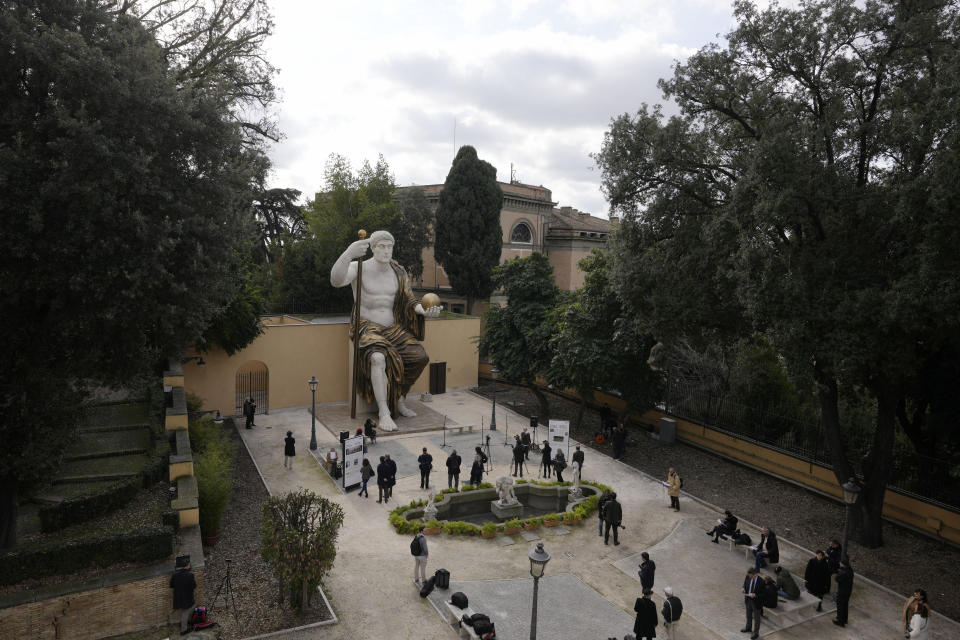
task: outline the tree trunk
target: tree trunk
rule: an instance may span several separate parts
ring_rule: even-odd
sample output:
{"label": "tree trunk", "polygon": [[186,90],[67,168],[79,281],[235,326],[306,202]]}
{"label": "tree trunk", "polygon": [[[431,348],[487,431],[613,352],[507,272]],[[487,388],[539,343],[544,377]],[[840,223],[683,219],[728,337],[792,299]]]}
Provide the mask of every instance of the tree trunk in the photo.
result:
{"label": "tree trunk", "polygon": [[308,584],[306,580],[303,580],[301,585],[300,602],[300,607],[301,611],[306,611],[309,606],[309,599]]}
{"label": "tree trunk", "polygon": [[0,549],[13,549],[17,543],[18,499],[18,482],[14,476],[6,476],[0,482]]}
{"label": "tree trunk", "polygon": [[837,380],[825,372],[818,364],[814,369],[818,390],[818,398],[820,405],[822,431],[828,447],[835,477],[836,477],[840,486],[853,476],[853,470],[846,458],[842,440],[840,436]]}
{"label": "tree trunk", "polygon": [[547,397],[535,383],[526,385],[536,397],[539,405],[539,414],[538,419],[541,424],[547,424],[550,416],[549,403]]}
{"label": "tree trunk", "polygon": [[892,468],[892,464],[897,402],[897,392],[894,385],[886,383],[877,385],[874,390],[877,398],[877,423],[870,452],[864,461],[864,484],[855,509],[857,515],[851,523],[852,529],[862,545],[868,548],[876,548],[883,545],[882,527],[882,511],[885,492]]}

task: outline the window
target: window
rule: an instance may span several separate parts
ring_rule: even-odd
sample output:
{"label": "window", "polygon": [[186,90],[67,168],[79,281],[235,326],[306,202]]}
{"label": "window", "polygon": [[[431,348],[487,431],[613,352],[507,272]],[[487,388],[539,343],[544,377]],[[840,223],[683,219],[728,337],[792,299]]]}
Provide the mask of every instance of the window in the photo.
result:
{"label": "window", "polygon": [[524,222],[519,222],[513,229],[511,233],[510,240],[513,243],[519,243],[532,244],[533,242],[532,232],[530,226]]}

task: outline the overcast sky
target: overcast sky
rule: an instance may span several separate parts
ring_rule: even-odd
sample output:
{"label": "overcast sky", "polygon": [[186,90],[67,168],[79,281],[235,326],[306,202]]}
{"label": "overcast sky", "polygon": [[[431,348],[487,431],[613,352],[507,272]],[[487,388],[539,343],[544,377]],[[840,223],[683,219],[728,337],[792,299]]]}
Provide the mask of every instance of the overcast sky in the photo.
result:
{"label": "overcast sky", "polygon": [[663,102],[656,80],[672,75],[671,66],[732,28],[731,0],[575,0],[498,2],[486,0],[420,2],[345,0],[272,0],[276,29],[269,43],[270,61],[279,68],[278,82],[282,96],[278,116],[285,138],[271,149],[274,171],[270,186],[298,188],[307,199],[323,187],[323,167],[331,152],[348,157],[356,167],[382,153],[400,185],[443,183],[457,147],[468,143],[497,168],[499,181],[509,182],[512,162],[519,181],[552,189],[554,201],[605,217],[608,208],[600,191],[600,176],[589,154],[598,151],[612,116],[635,112],[641,104]]}

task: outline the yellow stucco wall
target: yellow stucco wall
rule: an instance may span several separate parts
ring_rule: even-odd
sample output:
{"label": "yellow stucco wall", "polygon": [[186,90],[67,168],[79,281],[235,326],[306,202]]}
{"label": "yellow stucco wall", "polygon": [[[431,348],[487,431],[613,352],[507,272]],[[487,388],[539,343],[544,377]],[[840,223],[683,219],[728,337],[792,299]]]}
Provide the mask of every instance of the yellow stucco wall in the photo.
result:
{"label": "yellow stucco wall", "polygon": [[[310,405],[311,395],[307,382],[313,374],[319,381],[316,397],[318,403],[348,401],[348,326],[346,320],[328,324],[277,323],[265,326],[263,334],[241,352],[230,356],[219,350],[204,354],[205,367],[197,367],[194,360],[184,366],[185,390],[203,398],[204,408],[210,410],[219,409],[223,415],[233,415],[235,408],[235,379],[237,371],[246,363],[256,361],[266,365],[269,376],[269,409]],[[431,363],[447,362],[446,384],[448,389],[477,385],[478,355],[474,340],[480,331],[480,319],[475,317],[427,319],[425,345]],[[429,367],[427,367],[410,392],[426,391],[429,387]]]}

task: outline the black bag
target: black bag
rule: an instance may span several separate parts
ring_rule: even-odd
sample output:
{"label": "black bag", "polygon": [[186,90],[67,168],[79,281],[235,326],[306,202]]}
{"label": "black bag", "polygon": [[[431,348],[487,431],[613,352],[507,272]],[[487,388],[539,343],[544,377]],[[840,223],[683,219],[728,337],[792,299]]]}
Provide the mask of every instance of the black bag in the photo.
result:
{"label": "black bag", "polygon": [[480,613],[476,613],[472,615],[471,624],[476,634],[483,640],[492,640],[495,636],[495,630],[494,625],[486,614]]}
{"label": "black bag", "polygon": [[462,592],[455,592],[451,597],[451,603],[458,608],[462,609],[466,609],[468,606],[468,599],[466,595]]}
{"label": "black bag", "polygon": [[422,586],[420,592],[420,597],[425,598],[432,592],[435,586],[436,578],[431,576]]}
{"label": "black bag", "polygon": [[752,540],[748,534],[744,533],[738,533],[738,534],[734,536],[735,544],[738,545],[752,545]]}
{"label": "black bag", "polygon": [[414,556],[420,556],[422,552],[422,547],[418,533],[411,542],[410,546],[411,554]]}
{"label": "black bag", "polygon": [[684,483],[683,478],[678,475],[679,483],[679,488],[683,489]]}
{"label": "black bag", "polygon": [[450,580],[450,573],[448,570],[442,568],[435,571],[436,584],[437,589],[448,589]]}

